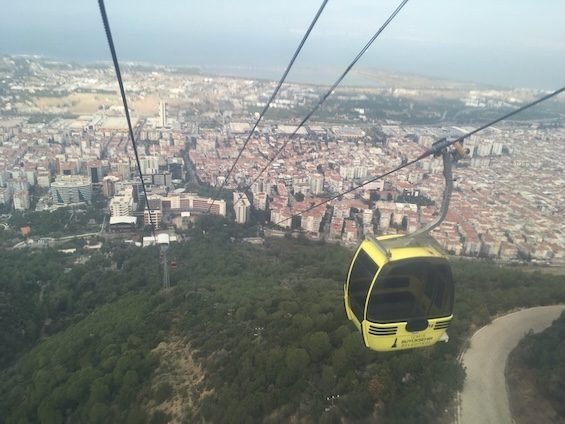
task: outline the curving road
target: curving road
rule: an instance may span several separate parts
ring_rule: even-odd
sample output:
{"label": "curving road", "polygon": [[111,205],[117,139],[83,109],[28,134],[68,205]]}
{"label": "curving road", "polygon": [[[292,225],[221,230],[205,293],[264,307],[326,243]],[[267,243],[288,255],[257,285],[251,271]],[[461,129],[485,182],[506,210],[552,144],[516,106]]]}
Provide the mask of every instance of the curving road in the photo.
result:
{"label": "curving road", "polygon": [[565,309],[565,305],[552,305],[554,306],[535,307],[508,314],[496,319],[490,324],[480,329],[472,336],[470,348],[462,355],[462,362],[466,369],[467,375],[459,403],[458,424],[509,424],[513,422],[510,413],[504,373],[507,357],[527,332],[531,329],[535,332],[541,331],[549,326]]}

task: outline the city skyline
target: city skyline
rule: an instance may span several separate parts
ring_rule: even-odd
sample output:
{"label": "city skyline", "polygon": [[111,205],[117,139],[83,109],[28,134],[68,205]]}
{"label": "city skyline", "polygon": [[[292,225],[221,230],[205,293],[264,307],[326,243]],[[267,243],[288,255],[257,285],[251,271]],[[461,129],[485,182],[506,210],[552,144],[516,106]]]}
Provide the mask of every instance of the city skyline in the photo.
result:
{"label": "city skyline", "polygon": [[[243,145],[254,118],[269,97],[274,83],[270,81],[198,75],[159,68],[134,68],[127,71],[128,98],[140,153],[140,170],[136,168],[112,68],[70,66],[29,58],[0,57],[6,94],[0,97],[0,109],[5,117],[0,122],[0,204],[3,210],[42,214],[70,205],[81,207],[96,200],[94,185],[102,185],[104,210],[111,215],[108,228],[99,220],[100,233],[112,238],[115,231],[124,233],[121,237],[132,237],[138,224],[174,232],[188,228],[202,213],[220,214],[241,224],[265,226],[265,236],[295,229],[314,239],[337,240],[353,246],[366,235],[411,233],[432,221],[444,186],[440,160],[427,159],[379,181],[368,183],[375,176],[425,152],[433,142],[447,135],[466,134],[492,117],[540,96],[533,90],[494,90],[454,84],[421,89],[402,86],[364,89],[343,87],[297,133],[296,139],[290,139],[296,127],[291,123],[316,102],[323,88],[299,84],[284,85],[263,122],[242,153],[224,187],[235,192],[223,200],[212,201]],[[564,138],[562,103],[555,99],[465,140],[470,155],[453,171],[458,179],[446,219],[432,235],[445,250],[455,255],[486,256],[505,261],[530,259],[550,263],[563,263],[565,237],[560,227],[563,198],[563,159],[552,147]],[[140,171],[147,189],[141,189]]]}

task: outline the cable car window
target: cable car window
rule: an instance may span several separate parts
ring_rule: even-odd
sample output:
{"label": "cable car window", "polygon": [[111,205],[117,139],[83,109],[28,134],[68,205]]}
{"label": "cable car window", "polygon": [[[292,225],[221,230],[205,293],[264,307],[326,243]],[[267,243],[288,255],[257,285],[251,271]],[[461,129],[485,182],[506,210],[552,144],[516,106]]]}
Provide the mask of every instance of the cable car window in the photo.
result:
{"label": "cable car window", "polygon": [[453,303],[453,283],[449,265],[444,261],[417,260],[411,259],[410,260],[387,264],[382,270],[375,283],[372,290],[367,311],[367,320],[375,322],[393,322],[406,321],[414,319],[429,319],[447,316],[451,315]]}
{"label": "cable car window", "polygon": [[351,309],[359,321],[362,321],[365,303],[369,288],[378,269],[378,267],[375,263],[364,250],[360,250],[354,263],[351,273],[348,288],[348,296]]}
{"label": "cable car window", "polygon": [[398,288],[405,287],[409,287],[410,283],[410,279],[408,277],[404,276],[400,276],[388,275],[390,276],[383,281],[382,280],[381,288],[386,289]]}

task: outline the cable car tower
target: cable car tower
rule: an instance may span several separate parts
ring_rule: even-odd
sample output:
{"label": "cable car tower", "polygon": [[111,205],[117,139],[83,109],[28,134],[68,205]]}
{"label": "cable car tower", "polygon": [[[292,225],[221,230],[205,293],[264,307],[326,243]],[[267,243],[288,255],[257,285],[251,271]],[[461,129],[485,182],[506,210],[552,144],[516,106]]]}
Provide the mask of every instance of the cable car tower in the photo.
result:
{"label": "cable car tower", "polygon": [[170,288],[170,281],[168,265],[168,260],[167,253],[169,248],[170,240],[169,235],[165,233],[157,234],[157,243],[159,247],[161,259],[163,267],[163,278],[162,280],[163,288],[166,289]]}

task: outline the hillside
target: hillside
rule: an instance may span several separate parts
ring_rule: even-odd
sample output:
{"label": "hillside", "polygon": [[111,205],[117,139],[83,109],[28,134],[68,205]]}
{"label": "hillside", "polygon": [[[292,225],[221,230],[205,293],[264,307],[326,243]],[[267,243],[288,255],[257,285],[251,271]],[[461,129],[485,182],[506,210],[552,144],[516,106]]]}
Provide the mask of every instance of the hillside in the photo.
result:
{"label": "hillside", "polygon": [[156,250],[116,246],[83,265],[74,265],[74,258],[50,251],[9,254],[0,282],[3,301],[0,305],[0,346],[15,346],[1,351],[0,409],[6,422],[57,423],[66,418],[71,422],[203,422],[340,422],[428,422],[449,421],[451,400],[464,381],[464,372],[456,358],[469,331],[488,322],[492,316],[516,307],[565,302],[565,289],[562,278],[534,273],[529,274],[479,263],[453,263],[457,285],[455,315],[448,343],[416,351],[380,354],[364,350],[360,337],[345,318],[342,296],[343,284],[351,252],[339,246],[289,239],[267,240],[262,247],[241,243],[242,228],[212,217],[204,217],[190,235],[190,241],[172,247],[170,255],[178,264],[171,272],[172,290],[160,290]]}
{"label": "hillside", "polygon": [[565,312],[560,318],[554,321],[551,327],[538,334],[530,334],[525,337],[510,355],[506,369],[509,390],[510,404],[516,424],[540,422],[565,423]]}

